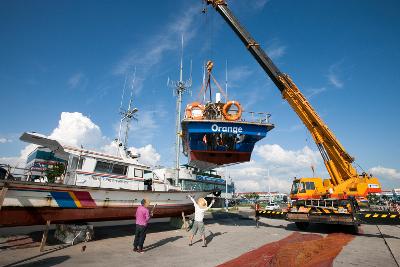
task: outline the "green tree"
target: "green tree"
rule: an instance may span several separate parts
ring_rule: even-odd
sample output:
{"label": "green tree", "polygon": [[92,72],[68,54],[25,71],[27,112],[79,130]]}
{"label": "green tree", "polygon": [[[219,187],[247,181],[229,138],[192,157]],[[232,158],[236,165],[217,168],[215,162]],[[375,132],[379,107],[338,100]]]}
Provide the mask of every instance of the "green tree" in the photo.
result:
{"label": "green tree", "polygon": [[260,197],[257,193],[253,192],[254,193],[249,193],[244,195],[245,198],[253,202],[256,202]]}
{"label": "green tree", "polygon": [[378,204],[380,197],[378,195],[370,193],[367,197],[369,204],[376,205]]}
{"label": "green tree", "polygon": [[59,177],[64,173],[65,167],[63,163],[57,163],[53,165],[52,168],[48,168],[46,171],[46,173],[47,179],[49,183],[54,183],[57,176],[58,177]]}

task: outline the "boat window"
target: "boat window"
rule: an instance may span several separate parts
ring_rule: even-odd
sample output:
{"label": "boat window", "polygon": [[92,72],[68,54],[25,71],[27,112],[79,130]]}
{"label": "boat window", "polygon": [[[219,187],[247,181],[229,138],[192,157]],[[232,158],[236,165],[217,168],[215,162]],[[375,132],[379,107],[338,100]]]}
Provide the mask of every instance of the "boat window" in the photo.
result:
{"label": "boat window", "polygon": [[110,173],[118,175],[126,175],[127,171],[127,166],[119,164],[114,164],[109,162],[97,161],[94,172],[106,173]]}
{"label": "boat window", "polygon": [[136,169],[135,167],[134,172],[134,176],[137,177],[143,178],[143,170],[141,169]]}
{"label": "boat window", "polygon": [[153,174],[153,172],[148,170],[144,170],[144,178],[147,179],[156,179],[158,180],[159,178],[157,176]]}
{"label": "boat window", "polygon": [[75,170],[77,168],[78,162],[78,157],[76,157],[74,156],[71,161],[70,170]]}
{"label": "boat window", "polygon": [[99,161],[97,161],[94,172],[109,173],[110,171],[111,163]]}
{"label": "boat window", "polygon": [[84,158],[80,158],[78,162],[78,166],[77,169],[82,169],[83,164],[85,159]]}
{"label": "boat window", "polygon": [[112,167],[112,172],[113,174],[126,175],[127,167],[127,166],[116,164],[115,163]]}

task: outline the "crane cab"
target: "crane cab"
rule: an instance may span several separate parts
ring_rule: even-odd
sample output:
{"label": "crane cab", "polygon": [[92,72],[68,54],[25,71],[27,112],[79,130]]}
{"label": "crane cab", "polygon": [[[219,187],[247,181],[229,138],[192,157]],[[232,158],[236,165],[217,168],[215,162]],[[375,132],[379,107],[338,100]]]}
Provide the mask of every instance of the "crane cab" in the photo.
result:
{"label": "crane cab", "polygon": [[313,199],[318,199],[322,197],[320,196],[326,192],[325,188],[323,184],[323,180],[320,178],[300,178],[298,179],[294,179],[292,185],[291,191],[290,193],[290,197],[292,200]]}

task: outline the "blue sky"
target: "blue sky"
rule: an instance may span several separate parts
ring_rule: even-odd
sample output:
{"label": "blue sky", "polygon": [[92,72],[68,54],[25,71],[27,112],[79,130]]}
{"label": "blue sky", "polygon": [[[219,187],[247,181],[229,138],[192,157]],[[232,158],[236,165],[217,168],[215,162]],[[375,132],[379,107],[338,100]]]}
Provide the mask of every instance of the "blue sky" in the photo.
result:
{"label": "blue sky", "polygon": [[[135,106],[139,108],[139,122],[133,122],[129,144],[139,149],[151,143],[153,152],[161,157],[156,163],[168,166],[173,164],[174,124],[175,99],[170,88],[166,86],[168,77],[178,79],[181,33],[185,39],[184,58],[186,67],[193,61],[193,96],[185,95],[184,104],[194,100],[200,88],[203,62],[211,58],[215,62],[214,75],[224,85],[225,61],[228,61],[229,98],[240,101],[247,111],[269,111],[276,126],[267,138],[259,142],[252,162],[226,170],[242,190],[265,190],[270,183],[272,189],[285,190],[293,176],[310,175],[309,161],[316,161],[317,173],[326,174],[311,138],[299,119],[281,97],[278,91],[225,22],[210,7],[206,16],[201,13],[202,5],[200,0],[186,1],[0,1],[0,83],[2,104],[0,108],[0,158],[4,160],[8,158],[19,157],[26,144],[17,139],[23,131],[36,131],[50,136],[59,127],[62,112],[79,112],[96,126],[100,141],[90,144],[95,148],[102,147],[115,138],[121,94],[126,75],[131,75],[136,65],[137,77],[134,88]],[[291,1],[261,0],[245,1],[227,1],[235,15],[274,60],[277,66],[291,77],[351,155],[363,169],[370,170],[381,179],[384,187],[400,187],[400,142],[398,137],[400,108],[397,103],[400,95],[400,16],[400,1]],[[284,162],[293,160],[299,164],[291,166]],[[266,178],[266,169],[270,169],[270,177]],[[81,141],[89,140],[86,135]]]}

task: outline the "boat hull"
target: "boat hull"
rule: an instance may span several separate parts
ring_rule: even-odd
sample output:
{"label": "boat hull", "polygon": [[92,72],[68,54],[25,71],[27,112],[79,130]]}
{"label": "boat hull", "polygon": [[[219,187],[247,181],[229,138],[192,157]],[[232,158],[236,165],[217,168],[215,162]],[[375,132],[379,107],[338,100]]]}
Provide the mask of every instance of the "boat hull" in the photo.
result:
{"label": "boat hull", "polygon": [[[26,207],[4,207],[0,212],[0,226],[3,227],[17,226],[44,225],[48,220],[52,223],[74,223],[94,221],[106,221],[135,219],[135,215],[137,207],[119,207],[78,209],[74,208],[58,208],[44,207],[40,208]],[[190,214],[194,213],[194,208],[193,204],[186,204],[188,205],[165,206],[159,207],[158,204],[154,212],[154,218],[175,217],[181,216],[181,213]]]}
{"label": "boat hull", "polygon": [[64,185],[48,185],[35,183],[17,182],[0,182],[0,189],[6,188],[6,194],[0,210],[0,226],[21,226],[46,224],[46,220],[56,223],[115,220],[134,219],[137,208],[143,198],[150,199],[150,209],[155,205],[154,214],[156,218],[181,216],[181,213],[190,214],[194,212],[194,207],[192,202],[187,197],[188,194],[192,194],[195,198],[204,197],[211,192],[201,191],[174,191],[170,192],[156,191],[143,191],[137,190],[93,188],[89,187],[79,187]]}
{"label": "boat hull", "polygon": [[189,120],[187,119],[182,121],[183,142],[184,152],[188,157],[190,166],[205,170],[250,161],[255,144],[266,136],[268,131],[270,131],[274,126],[268,123],[262,123],[237,121],[233,122],[228,121],[208,120]]}

